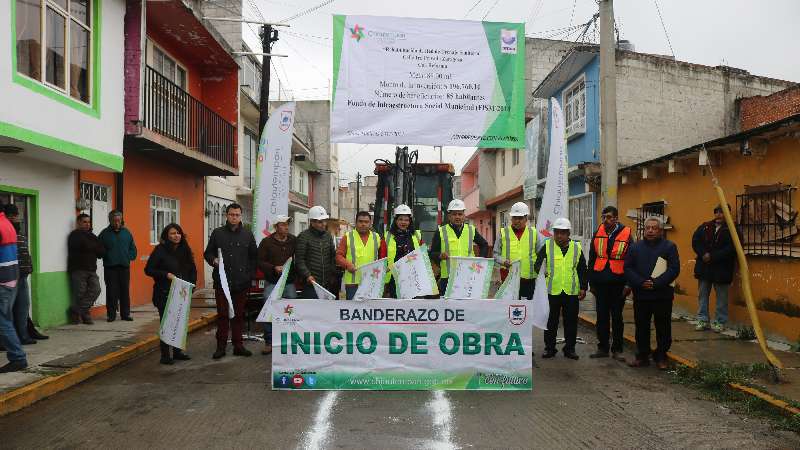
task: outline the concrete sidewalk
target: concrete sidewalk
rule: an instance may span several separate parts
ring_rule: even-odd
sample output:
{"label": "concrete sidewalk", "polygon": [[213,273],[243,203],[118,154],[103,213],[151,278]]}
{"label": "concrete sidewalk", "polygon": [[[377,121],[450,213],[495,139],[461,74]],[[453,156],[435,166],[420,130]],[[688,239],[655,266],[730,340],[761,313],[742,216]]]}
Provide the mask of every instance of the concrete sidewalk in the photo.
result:
{"label": "concrete sidewalk", "polygon": [[[35,402],[139,355],[159,347],[157,334],[159,326],[158,312],[151,304],[132,308],[132,322],[118,320],[110,323],[103,317],[96,317],[94,325],[67,325],[43,330],[51,338],[24,347],[30,367],[20,372],[0,374],[0,416]],[[212,290],[199,290],[194,294],[190,314],[190,332],[203,327],[215,320],[216,314]]]}
{"label": "concrete sidewalk", "polygon": [[[673,362],[694,367],[700,363],[723,364],[744,364],[767,363],[766,359],[761,351],[757,341],[736,339],[736,330],[726,330],[722,333],[716,333],[710,330],[704,331],[695,331],[697,322],[674,314],[672,322],[672,344],[669,356]],[[733,387],[761,398],[791,414],[799,414],[800,410],[786,402],[790,401],[800,405],[800,353],[783,350],[784,345],[771,345],[771,349],[786,368],[780,371],[781,382],[764,379],[754,380],[749,388],[737,385]],[[596,321],[595,301],[591,295],[587,295],[587,299],[581,302],[580,320],[594,327]],[[625,338],[631,344],[635,343],[634,334],[633,304],[629,299],[623,311]],[[655,347],[655,331],[651,326],[651,347]],[[629,353],[625,358],[633,358]]]}

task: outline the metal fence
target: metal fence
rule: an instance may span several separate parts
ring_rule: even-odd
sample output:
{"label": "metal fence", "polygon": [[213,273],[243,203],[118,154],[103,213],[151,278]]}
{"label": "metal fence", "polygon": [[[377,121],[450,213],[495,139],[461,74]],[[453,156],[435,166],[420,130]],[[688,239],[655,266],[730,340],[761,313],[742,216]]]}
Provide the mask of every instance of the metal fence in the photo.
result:
{"label": "metal fence", "polygon": [[797,213],[793,204],[793,195],[797,188],[791,186],[775,185],[762,187],[750,187],[746,188],[745,194],[737,195],[735,212],[742,238],[742,243],[746,254],[752,255],[771,256],[800,257],[800,240],[798,240]]}
{"label": "metal fence", "polygon": [[[662,200],[661,202],[644,203],[640,208],[637,208],[636,233],[637,240],[644,239],[644,224],[646,219],[655,216],[661,218],[666,225],[665,204]],[[664,235],[666,238],[666,229]]]}

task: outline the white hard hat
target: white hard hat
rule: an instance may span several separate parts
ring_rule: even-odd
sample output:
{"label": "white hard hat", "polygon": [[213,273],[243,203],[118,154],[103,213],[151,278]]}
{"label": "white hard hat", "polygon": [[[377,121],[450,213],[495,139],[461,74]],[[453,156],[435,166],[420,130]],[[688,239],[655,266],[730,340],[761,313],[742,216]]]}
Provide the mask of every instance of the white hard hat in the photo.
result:
{"label": "white hard hat", "polygon": [[529,209],[528,205],[523,202],[518,202],[513,204],[510,211],[510,217],[523,217],[529,215]]}
{"label": "white hard hat", "polygon": [[447,210],[448,211],[465,211],[466,209],[465,205],[463,201],[459,199],[453,199],[449,204]]}
{"label": "white hard hat", "polygon": [[557,219],[556,219],[552,227],[555,231],[557,229],[560,230],[571,230],[571,222],[566,218],[559,218]]}
{"label": "white hard hat", "polygon": [[395,216],[400,215],[412,215],[412,211],[410,207],[404,204],[399,204],[394,210],[394,214]]}
{"label": "white hard hat", "polygon": [[320,206],[315,206],[309,209],[309,218],[312,220],[324,220],[329,218],[329,217],[324,207]]}
{"label": "white hard hat", "polygon": [[290,216],[284,215],[278,215],[275,220],[274,225],[276,225],[280,223],[287,223],[291,222],[292,218]]}

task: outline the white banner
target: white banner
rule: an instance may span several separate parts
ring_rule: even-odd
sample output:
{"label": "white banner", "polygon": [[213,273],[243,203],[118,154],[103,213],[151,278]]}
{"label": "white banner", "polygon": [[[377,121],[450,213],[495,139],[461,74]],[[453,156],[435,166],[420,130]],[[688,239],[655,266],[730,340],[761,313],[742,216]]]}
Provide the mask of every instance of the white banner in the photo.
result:
{"label": "white banner", "polygon": [[519,300],[520,296],[519,294],[520,284],[520,260],[512,262],[506,278],[496,293],[494,298],[504,300]]}
{"label": "white banner", "polygon": [[331,142],[374,144],[414,144],[501,148],[524,148],[525,80],[525,24],[393,17],[333,15],[333,81],[331,127]]}
{"label": "white banner", "polygon": [[194,284],[187,282],[176,277],[172,280],[163,316],[160,325],[159,334],[161,341],[171,346],[186,350],[186,346],[189,318],[191,306],[192,293]]}
{"label": "white banner", "polygon": [[[541,208],[537,217],[536,228],[540,234],[546,237],[552,237],[551,228],[553,222],[559,217],[568,217],[568,195],[567,150],[563,111],[556,98],[551,98],[552,119],[550,135],[551,139],[547,176]],[[547,322],[549,314],[549,304],[545,278],[545,270],[540,270],[536,283],[533,301],[533,324],[542,329],[547,329]],[[540,238],[539,243],[545,242]]]}
{"label": "white banner", "polygon": [[291,266],[294,259],[290,257],[284,264],[281,274],[277,283],[265,301],[263,306],[255,322],[271,322],[272,318],[270,312],[270,304],[281,299],[284,291],[288,276],[291,270]]}
{"label": "white banner", "polygon": [[387,271],[387,259],[383,258],[374,262],[358,267],[357,270],[361,276],[361,281],[357,288],[353,298],[355,300],[363,300],[383,297],[385,282],[385,278]]}
{"label": "white banner", "polygon": [[234,308],[230,291],[230,288],[225,269],[223,257],[222,253],[222,249],[218,249],[218,270],[221,287],[228,303],[228,315],[230,319],[234,318],[235,314]]}
{"label": "white banner", "polygon": [[444,297],[448,299],[487,299],[492,277],[494,264],[494,260],[490,258],[466,257],[449,257],[450,261],[450,270],[447,288]]}
{"label": "white banner", "polygon": [[428,248],[425,244],[417,249],[409,253],[395,262],[392,268],[392,272],[395,282],[398,297],[402,299],[412,299],[418,297],[432,295],[439,295],[439,290],[432,269],[428,253]]}
{"label": "white banner", "polygon": [[318,299],[325,300],[336,300],[338,295],[335,295],[319,284],[313,281],[312,284]]}
{"label": "white banner", "polygon": [[259,147],[256,168],[256,180],[254,194],[254,208],[252,229],[257,243],[273,232],[272,226],[278,215],[288,215],[288,204],[291,152],[295,115],[295,102],[288,102],[273,110],[266,123],[260,137]]}
{"label": "white banner", "polygon": [[273,312],[274,349],[272,356],[272,389],[426,390],[431,389],[474,390],[530,390],[532,386],[532,329],[526,303],[497,300],[471,300],[463,301],[374,299],[361,302],[322,302],[315,300],[299,300],[281,303]]}

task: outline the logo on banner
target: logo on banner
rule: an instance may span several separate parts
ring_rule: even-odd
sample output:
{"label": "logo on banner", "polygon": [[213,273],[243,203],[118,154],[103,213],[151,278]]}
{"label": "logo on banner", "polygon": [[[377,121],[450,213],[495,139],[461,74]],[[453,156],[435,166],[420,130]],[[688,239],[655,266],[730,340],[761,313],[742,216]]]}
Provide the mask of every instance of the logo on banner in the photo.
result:
{"label": "logo on banner", "polygon": [[527,310],[526,305],[517,304],[519,305],[509,305],[508,310],[509,320],[512,325],[521,325],[525,322],[527,315]]}
{"label": "logo on banner", "polygon": [[286,131],[290,128],[292,120],[292,115],[293,115],[292,111],[282,111],[281,113],[281,117],[279,127],[280,130],[285,132]]}
{"label": "logo on banner", "polygon": [[511,30],[501,29],[501,52],[508,54],[517,54],[517,30]]}
{"label": "logo on banner", "polygon": [[359,26],[357,23],[354,28],[350,28],[351,33],[350,37],[356,39],[357,42],[360,42],[361,39],[364,38],[364,28]]}
{"label": "logo on banner", "polygon": [[316,376],[312,375],[307,375],[305,381],[308,386],[312,387],[316,385],[317,381]]}
{"label": "logo on banner", "polygon": [[279,380],[279,382],[280,386],[287,387],[289,384],[289,377],[285,375],[282,375]]}
{"label": "logo on banner", "polygon": [[290,304],[288,304],[284,309],[284,314],[289,317],[293,314],[294,310],[294,307]]}
{"label": "logo on banner", "polygon": [[297,374],[292,377],[292,383],[295,388],[300,388],[303,384],[305,380],[304,379],[300,374]]}

